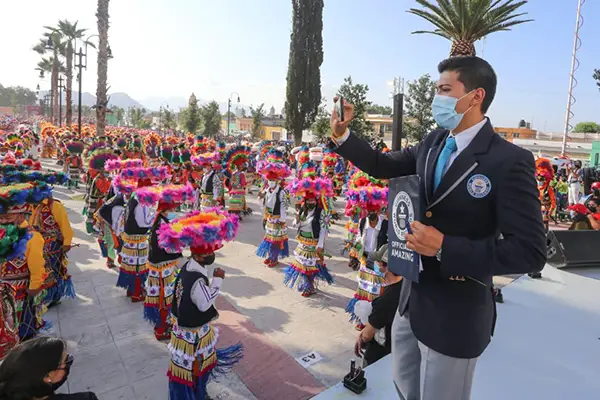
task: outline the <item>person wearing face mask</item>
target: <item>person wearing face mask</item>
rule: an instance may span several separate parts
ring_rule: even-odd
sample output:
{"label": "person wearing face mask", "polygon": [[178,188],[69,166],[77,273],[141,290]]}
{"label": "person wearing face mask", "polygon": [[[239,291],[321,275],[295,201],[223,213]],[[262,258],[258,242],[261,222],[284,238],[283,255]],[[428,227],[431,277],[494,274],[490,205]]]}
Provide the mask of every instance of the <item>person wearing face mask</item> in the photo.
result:
{"label": "person wearing face mask", "polygon": [[326,267],[324,259],[325,255],[324,246],[331,220],[329,211],[330,205],[328,198],[332,198],[333,190],[331,181],[326,179],[316,177],[316,166],[310,163],[306,163],[301,173],[302,179],[295,179],[290,189],[290,194],[299,196],[303,199],[300,209],[296,216],[296,225],[298,229],[298,245],[294,252],[295,258],[285,270],[284,284],[291,288],[297,287],[304,297],[310,297],[316,293],[316,283],[323,280],[329,284],[333,283],[333,278]]}
{"label": "person wearing face mask", "polygon": [[60,394],[56,393],[67,381],[74,359],[72,355],[68,353],[66,344],[61,338],[45,337],[39,337],[20,344],[12,350],[0,366],[0,400],[99,400],[93,392],[84,392],[68,394]]}
{"label": "person wearing face mask", "polygon": [[289,256],[289,250],[286,218],[289,205],[289,194],[282,184],[289,175],[291,175],[291,171],[284,161],[282,153],[277,150],[271,150],[267,155],[267,160],[259,162],[258,167],[258,171],[267,182],[267,185],[263,193],[265,200],[265,207],[263,221],[265,232],[263,240],[257,249],[256,255],[265,259],[264,264],[271,268],[277,266],[280,258],[284,258]]}
{"label": "person wearing face mask", "polygon": [[355,328],[361,331],[364,327],[364,321],[357,317],[355,313],[355,304],[359,301],[371,302],[380,295],[385,285],[384,274],[373,267],[372,255],[388,241],[387,233],[388,221],[381,213],[387,199],[388,189],[372,185],[367,185],[351,189],[347,192],[348,204],[350,208],[356,208],[362,211],[362,215],[367,215],[359,221],[359,226],[357,252],[357,256],[360,261],[360,266],[357,276],[358,285],[354,295],[347,305],[346,310],[350,315],[350,321],[355,323]]}
{"label": "person wearing face mask", "polygon": [[[121,261],[116,286],[122,288],[126,289],[126,293],[133,303],[144,301],[145,297],[144,288],[148,273],[147,261],[149,252],[148,245],[148,237],[150,228],[155,218],[155,212],[148,206],[140,203],[138,196],[134,192],[128,199],[123,216],[124,226],[121,236],[123,243],[121,251]],[[153,186],[151,178],[141,178],[142,175],[147,176],[147,169],[141,168],[132,170],[137,180],[137,185],[133,186],[132,190]],[[124,169],[121,173],[128,174],[128,169]]]}
{"label": "person wearing face mask", "polygon": [[399,302],[399,296],[403,278],[394,274],[387,269],[388,257],[388,245],[385,244],[372,254],[371,258],[374,263],[374,269],[383,275],[385,283],[383,290],[382,295],[371,302],[363,301],[359,301],[356,306],[356,311],[359,315],[360,319],[365,321],[365,325],[358,337],[355,346],[355,354],[363,359],[363,367],[370,365],[389,354],[391,350],[392,337],[391,333],[393,321],[395,317]]}
{"label": "person wearing face mask", "polygon": [[[208,267],[215,262],[215,251],[222,247],[224,242],[234,240],[239,225],[238,216],[229,214],[221,209],[208,208],[203,211],[194,211],[185,215],[174,223],[162,225],[158,231],[158,244],[168,252],[179,253],[186,247],[190,247],[191,257],[182,267],[174,285],[174,293],[171,310],[174,322],[169,347],[171,358],[167,374],[169,381],[169,400],[209,399],[207,392],[207,384],[214,375],[225,373],[241,360],[244,351],[241,343],[222,349],[216,349],[219,332],[211,323],[220,316],[214,305],[226,273],[220,268],[214,268],[210,281]],[[220,227],[215,232],[214,226]]]}
{"label": "person wearing face mask", "polygon": [[247,185],[246,176],[244,172],[246,163],[248,162],[250,152],[250,148],[242,145],[231,148],[225,155],[224,163],[230,176],[228,188],[229,190],[229,196],[227,208],[228,212],[236,214],[240,217],[240,222],[242,219],[242,215],[248,214],[246,203],[246,187]]}
{"label": "person wearing face mask", "polygon": [[485,116],[495,96],[497,77],[489,62],[474,56],[447,58],[438,65],[439,77],[437,92],[432,104],[432,114],[439,127],[414,146],[384,154],[371,148],[367,142],[352,134],[348,128],[354,113],[354,106],[344,101],[344,118],[342,122],[334,109],[331,119],[332,139],[330,146],[339,154],[373,177],[383,179],[412,175],[419,175],[423,215],[417,215],[406,238],[408,247],[420,254],[422,266],[418,282],[406,282],[401,288],[399,306],[392,329],[392,361],[394,382],[400,399],[469,400],[477,360],[489,344],[494,331],[496,313],[492,290],[492,276],[499,275],[538,272],[543,269],[546,259],[546,238],[540,210],[541,206],[535,178],[535,165],[532,153],[503,139],[495,133],[490,120]]}
{"label": "person wearing face mask", "polygon": [[203,169],[202,178],[199,189],[197,192],[197,197],[194,209],[203,209],[220,205],[220,196],[222,185],[222,181],[215,172],[212,165],[218,161],[219,154],[217,152],[201,153],[197,157],[192,157],[192,162],[196,165],[200,165]]}
{"label": "person wearing face mask", "polygon": [[188,183],[187,185],[170,185],[142,188],[136,191],[136,195],[141,203],[148,206],[158,203],[156,217],[150,229],[149,241],[148,270],[148,277],[146,281],[144,307],[144,319],[153,324],[156,340],[166,340],[170,338],[171,330],[171,325],[168,318],[173,296],[174,284],[183,255],[179,252],[168,252],[158,244],[158,231],[160,227],[173,221],[176,217],[175,210],[185,202],[192,201],[194,194],[192,186]]}

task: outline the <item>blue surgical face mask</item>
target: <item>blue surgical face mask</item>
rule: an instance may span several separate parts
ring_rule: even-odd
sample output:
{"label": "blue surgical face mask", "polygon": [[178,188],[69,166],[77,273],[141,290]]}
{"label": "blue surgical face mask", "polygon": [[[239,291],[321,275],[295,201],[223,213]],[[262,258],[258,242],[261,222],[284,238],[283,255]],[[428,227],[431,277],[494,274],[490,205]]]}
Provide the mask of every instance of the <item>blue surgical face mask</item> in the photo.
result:
{"label": "blue surgical face mask", "polygon": [[373,266],[375,272],[379,274],[383,273],[381,272],[379,262],[375,262]]}
{"label": "blue surgical face mask", "polygon": [[456,110],[456,106],[459,101],[471,93],[472,91],[459,98],[436,94],[432,103],[432,113],[433,117],[439,126],[445,129],[454,130],[460,124],[465,114],[473,107],[471,107],[463,113],[459,114]]}
{"label": "blue surgical face mask", "polygon": [[173,220],[178,217],[176,212],[168,212],[166,216],[168,220],[172,221]]}

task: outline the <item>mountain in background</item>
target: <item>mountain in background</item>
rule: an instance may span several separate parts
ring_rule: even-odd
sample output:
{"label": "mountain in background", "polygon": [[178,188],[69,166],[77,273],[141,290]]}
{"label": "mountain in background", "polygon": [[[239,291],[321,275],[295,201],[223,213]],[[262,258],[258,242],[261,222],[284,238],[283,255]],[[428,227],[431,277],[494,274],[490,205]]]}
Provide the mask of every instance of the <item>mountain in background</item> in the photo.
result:
{"label": "mountain in background", "polygon": [[[122,108],[126,110],[131,107],[142,108],[147,108],[135,100],[125,93],[118,92],[116,93],[108,94],[109,100],[109,107],[117,107]],[[82,105],[90,107],[94,106],[96,103],[96,97],[88,92],[82,92]],[[72,103],[75,108],[78,103],[78,92],[73,91],[72,94]],[[63,92],[62,97],[63,106],[66,101],[66,96]],[[42,98],[47,92],[43,91],[39,93]]]}
{"label": "mountain in background", "polygon": [[[168,97],[149,97],[139,101],[134,99],[126,93],[118,92],[107,95],[109,98],[109,107],[118,107],[126,110],[131,107],[140,108],[145,108],[148,112],[159,111],[161,106],[165,107],[168,106],[171,111],[178,112],[183,108],[188,107],[188,100],[183,97],[174,96]],[[96,97],[87,91],[82,94],[82,105],[90,107],[96,105]],[[250,107],[247,105],[234,103],[233,102],[231,109],[232,112],[239,115],[243,107],[246,111],[246,115],[250,117]],[[219,109],[223,115],[227,112],[227,102],[219,102]],[[76,107],[78,103],[78,92],[73,91],[72,96],[73,107]],[[211,100],[197,99],[200,107]],[[42,98],[48,91],[43,91],[39,93]],[[64,92],[63,94],[63,106],[66,101]],[[265,104],[265,113],[268,113],[268,108]]]}

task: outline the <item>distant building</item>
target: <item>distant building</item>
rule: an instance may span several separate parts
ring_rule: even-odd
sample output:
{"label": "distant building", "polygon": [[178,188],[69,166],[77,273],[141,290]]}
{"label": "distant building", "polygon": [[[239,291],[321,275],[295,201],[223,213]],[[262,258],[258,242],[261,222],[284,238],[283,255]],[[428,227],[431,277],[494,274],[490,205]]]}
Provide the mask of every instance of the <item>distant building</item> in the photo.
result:
{"label": "distant building", "polygon": [[537,134],[537,130],[526,128],[514,128],[498,127],[494,127],[495,132],[508,141],[513,142],[514,139],[528,139],[535,138]]}
{"label": "distant building", "polygon": [[[263,118],[261,122],[260,132],[262,140],[288,140],[288,133],[285,127],[285,118],[281,115],[274,115],[276,116]],[[235,129],[241,131],[245,131],[252,132],[254,123],[253,122],[253,118],[237,118]]]}
{"label": "distant building", "polygon": [[[528,132],[521,132],[524,128],[516,128],[515,132],[520,136],[511,136],[510,141],[515,144],[530,151],[537,156],[539,155],[551,158],[560,156],[562,151],[563,133],[547,133],[536,131],[533,136]],[[592,133],[570,133],[566,148],[566,153],[569,158],[585,161],[589,160],[593,162],[592,157],[593,141],[600,141],[600,134]],[[512,132],[503,132],[498,134],[506,133],[509,134]],[[511,129],[509,128],[499,128],[502,129]]]}
{"label": "distant building", "polygon": [[365,120],[371,122],[373,126],[373,130],[376,136],[384,139],[385,140],[391,140],[392,135],[393,117],[388,115],[374,114],[366,114]]}

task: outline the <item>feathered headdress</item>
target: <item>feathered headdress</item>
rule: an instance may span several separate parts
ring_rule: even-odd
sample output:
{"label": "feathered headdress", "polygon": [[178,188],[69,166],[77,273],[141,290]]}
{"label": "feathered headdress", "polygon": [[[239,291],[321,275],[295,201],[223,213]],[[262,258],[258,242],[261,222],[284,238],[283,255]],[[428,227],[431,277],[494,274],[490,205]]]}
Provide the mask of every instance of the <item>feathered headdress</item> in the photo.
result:
{"label": "feathered headdress", "polygon": [[311,179],[313,178],[302,178],[304,179],[296,180],[288,186],[289,192],[294,196],[299,196],[305,198],[312,198],[329,197],[333,196],[333,188],[331,180],[320,178]]}
{"label": "feathered headdress", "polygon": [[150,179],[154,182],[161,182],[165,180],[169,177],[169,172],[167,167],[162,166],[160,167],[148,167],[126,168],[121,171],[120,176],[128,180]]}
{"label": "feathered headdress", "polygon": [[132,193],[138,189],[138,185],[139,181],[138,179],[131,179],[125,178],[119,175],[112,180],[112,184],[115,190],[119,193],[128,195]]}
{"label": "feathered headdress", "polygon": [[317,165],[312,161],[307,161],[307,162],[301,165],[298,172],[298,177],[301,179],[313,179],[317,177]]}
{"label": "feathered headdress", "polygon": [[353,189],[349,189],[346,194],[347,198],[346,209],[346,214],[349,215],[355,213],[358,208],[360,211],[360,217],[364,218],[368,212],[380,212],[382,208],[387,206],[388,188],[371,185]]}
{"label": "feathered headdress", "polygon": [[270,180],[282,180],[286,178],[291,175],[291,170],[284,161],[282,152],[277,150],[270,150],[266,156],[266,160],[257,162],[257,172],[262,175],[265,179]]}
{"label": "feathered headdress", "polygon": [[127,146],[127,139],[123,137],[121,137],[117,139],[116,144],[120,149],[125,149]]}
{"label": "feathered headdress", "polygon": [[106,149],[106,148],[110,149],[105,141],[99,141],[90,145],[84,152],[84,157],[89,158],[87,157],[91,157],[94,152],[101,149]]}
{"label": "feathered headdress", "polygon": [[23,228],[17,226],[13,224],[7,225],[2,224],[0,227],[0,262],[7,260],[11,260],[23,256],[27,247],[27,243],[32,236],[32,234],[27,227]]}
{"label": "feathered headdress", "polygon": [[325,171],[334,171],[339,158],[336,153],[335,153],[330,150],[325,150],[323,153],[322,165],[322,169]]}
{"label": "feathered headdress", "polygon": [[113,159],[115,160],[110,160],[106,162],[105,168],[107,172],[118,171],[124,169],[139,168],[143,167],[143,160],[139,159]]}
{"label": "feathered headdress", "polygon": [[170,162],[172,161],[173,153],[173,149],[171,146],[163,145],[161,148],[160,152],[160,156],[165,160],[168,162]]}
{"label": "feathered headdress", "polygon": [[181,156],[180,154],[181,162],[185,164],[189,162],[190,164],[192,155],[190,150],[186,148],[185,148],[181,150]]}
{"label": "feathered headdress", "polygon": [[185,185],[164,185],[144,187],[137,190],[136,193],[139,203],[143,205],[150,206],[160,202],[175,204],[180,204],[194,200],[195,196],[195,192],[193,187],[189,182]]}
{"label": "feathered headdress", "polygon": [[29,205],[39,203],[52,195],[52,188],[44,182],[29,182],[25,183],[17,183],[0,187],[0,214],[26,213],[29,209]]}
{"label": "feathered headdress", "polygon": [[0,179],[1,184],[7,184],[31,182],[44,182],[51,185],[57,184],[62,185],[66,184],[69,180],[69,176],[62,172],[51,172],[29,171],[16,171],[12,172],[6,173]]}
{"label": "feathered headdress", "polygon": [[92,153],[89,159],[88,165],[88,169],[99,171],[103,171],[105,168],[105,164],[110,160],[118,159],[118,157],[111,149],[106,148],[102,149],[98,149]]}
{"label": "feathered headdress", "polygon": [[224,164],[229,172],[231,172],[235,169],[239,169],[239,167],[248,162],[249,157],[250,153],[250,148],[245,146],[235,146],[228,151],[225,156]]}
{"label": "feathered headdress", "polygon": [[262,141],[259,145],[259,151],[258,149],[259,155],[259,160],[264,160],[266,156],[267,153],[275,147],[271,142],[266,141]]}
{"label": "feathered headdress", "polygon": [[85,146],[83,142],[79,141],[71,141],[67,143],[66,147],[70,154],[82,154],[84,150]]}
{"label": "feathered headdress", "polygon": [[536,169],[536,175],[537,179],[542,178],[549,183],[554,177],[554,170],[550,160],[546,158],[539,158],[535,161]]}
{"label": "feathered headdress", "polygon": [[310,154],[309,147],[305,145],[300,148],[296,155],[297,165],[301,166],[310,161]]}
{"label": "feathered headdress", "polygon": [[198,154],[198,155],[191,158],[193,164],[198,166],[202,166],[209,165],[213,163],[217,163],[219,160],[219,153],[217,152],[209,152],[207,153]]}
{"label": "feathered headdress", "polygon": [[357,169],[351,176],[348,182],[348,189],[355,189],[371,185],[382,187],[386,186],[386,181],[377,179],[372,177],[364,172]]}
{"label": "feathered headdress", "polygon": [[239,220],[237,215],[228,213],[218,208],[208,208],[203,211],[193,211],[180,218],[176,219],[169,224],[163,224],[158,231],[158,241],[160,246],[170,252],[181,252],[183,248],[190,247],[193,254],[210,254],[222,247],[224,242],[233,240],[236,236],[239,225]]}

